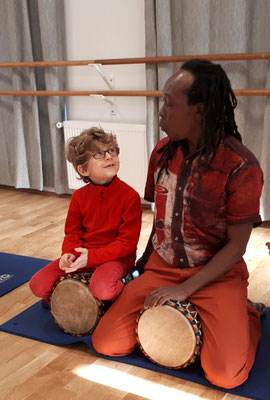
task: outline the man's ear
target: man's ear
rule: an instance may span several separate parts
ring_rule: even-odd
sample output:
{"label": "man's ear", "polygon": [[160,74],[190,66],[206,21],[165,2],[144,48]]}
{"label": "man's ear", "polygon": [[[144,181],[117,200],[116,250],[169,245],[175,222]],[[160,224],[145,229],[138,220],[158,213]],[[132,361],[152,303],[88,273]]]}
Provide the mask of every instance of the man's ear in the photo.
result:
{"label": "man's ear", "polygon": [[196,111],[197,115],[201,117],[203,113],[204,108],[204,104],[202,103],[198,103],[196,106]]}
{"label": "man's ear", "polygon": [[81,164],[77,166],[77,172],[82,176],[88,176],[88,174],[83,168],[83,164],[82,166]]}

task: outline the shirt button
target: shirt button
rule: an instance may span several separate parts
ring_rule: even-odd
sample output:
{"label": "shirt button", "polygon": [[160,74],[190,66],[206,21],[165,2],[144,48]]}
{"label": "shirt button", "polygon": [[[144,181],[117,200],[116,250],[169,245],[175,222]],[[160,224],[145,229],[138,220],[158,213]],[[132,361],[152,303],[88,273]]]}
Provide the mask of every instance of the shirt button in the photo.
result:
{"label": "shirt button", "polygon": [[189,164],[189,160],[186,160],[185,163],[187,166]]}
{"label": "shirt button", "polygon": [[178,237],[176,235],[175,240],[178,241]]}
{"label": "shirt button", "polygon": [[179,216],[179,213],[177,212],[175,212],[175,216]]}
{"label": "shirt button", "polygon": [[185,259],[181,258],[179,260],[182,264],[184,260]]}
{"label": "shirt button", "polygon": [[182,189],[181,185],[180,187],[179,185],[178,190],[181,191]]}

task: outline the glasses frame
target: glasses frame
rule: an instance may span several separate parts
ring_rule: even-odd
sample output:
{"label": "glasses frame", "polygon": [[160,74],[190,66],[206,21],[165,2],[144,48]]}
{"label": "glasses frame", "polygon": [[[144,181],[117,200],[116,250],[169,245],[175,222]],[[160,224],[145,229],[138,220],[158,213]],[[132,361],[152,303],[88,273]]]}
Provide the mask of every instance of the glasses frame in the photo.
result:
{"label": "glasses frame", "polygon": [[[89,154],[95,159],[98,160],[104,159],[107,152],[111,157],[115,157],[119,155],[120,151],[119,147],[117,146],[113,147],[112,147],[106,150],[99,150],[95,152]],[[97,157],[95,156],[99,153],[101,153],[104,155],[101,157]],[[111,151],[115,152],[115,154],[110,154],[110,150]]]}

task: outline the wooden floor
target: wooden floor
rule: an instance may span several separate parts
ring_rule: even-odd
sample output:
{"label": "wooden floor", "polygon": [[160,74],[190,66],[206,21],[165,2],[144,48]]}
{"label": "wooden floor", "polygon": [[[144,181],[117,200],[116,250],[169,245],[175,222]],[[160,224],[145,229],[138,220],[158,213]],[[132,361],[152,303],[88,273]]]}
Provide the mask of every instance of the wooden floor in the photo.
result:
{"label": "wooden floor", "polygon": [[[160,373],[97,358],[86,345],[81,344],[59,347],[0,332],[0,399],[5,400],[40,400],[47,399],[66,400],[73,399],[88,400],[95,399],[102,400],[169,399],[193,400],[198,399],[225,400],[235,400],[241,398]],[[56,259],[60,253],[65,218],[70,197],[52,194],[18,190],[0,187],[0,251],[39,258]],[[270,239],[270,221],[253,231],[245,257],[250,273],[249,297],[256,301],[263,301],[270,307],[270,257],[264,243]],[[39,300],[30,293],[27,283],[4,296],[0,300],[0,325]],[[142,253],[152,226],[152,212],[148,209],[143,212],[143,225],[137,253]]]}

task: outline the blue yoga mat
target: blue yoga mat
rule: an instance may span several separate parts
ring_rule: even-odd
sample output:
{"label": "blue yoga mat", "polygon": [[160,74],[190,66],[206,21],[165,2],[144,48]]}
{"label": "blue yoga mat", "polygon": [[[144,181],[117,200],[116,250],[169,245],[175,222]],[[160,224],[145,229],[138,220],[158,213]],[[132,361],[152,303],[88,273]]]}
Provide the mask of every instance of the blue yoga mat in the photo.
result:
{"label": "blue yoga mat", "polygon": [[50,262],[49,260],[40,259],[36,258],[28,257],[5,253],[0,253],[0,297],[11,291],[26,282],[39,270]]}
{"label": "blue yoga mat", "polygon": [[250,373],[248,380],[241,385],[233,389],[224,389],[211,385],[205,378],[199,360],[193,365],[183,370],[172,370],[160,367],[152,363],[137,349],[131,355],[123,357],[106,357],[95,352],[92,346],[91,336],[79,338],[66,334],[60,330],[53,320],[48,309],[44,309],[41,305],[40,301],[17,316],[0,326],[0,330],[9,333],[44,342],[55,345],[66,345],[78,342],[84,342],[100,357],[156,371],[177,377],[240,396],[247,397],[258,400],[269,400],[270,396],[270,370],[269,366],[270,354],[270,308],[268,308],[265,316],[263,316],[261,322],[263,335],[258,350],[255,363]]}

